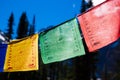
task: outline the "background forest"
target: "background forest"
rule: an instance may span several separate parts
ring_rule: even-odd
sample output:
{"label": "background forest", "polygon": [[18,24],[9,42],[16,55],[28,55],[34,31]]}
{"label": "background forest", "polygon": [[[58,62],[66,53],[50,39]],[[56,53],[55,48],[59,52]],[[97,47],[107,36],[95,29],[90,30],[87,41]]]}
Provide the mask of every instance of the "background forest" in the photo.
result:
{"label": "background forest", "polygon": [[[120,67],[119,69],[120,63],[120,59],[118,59],[120,55],[120,49],[119,40],[103,48],[98,51],[91,53],[88,50],[85,43],[84,39],[83,38],[83,43],[85,46],[86,55],[78,57],[77,57],[60,62],[58,62],[47,64],[43,64],[43,61],[42,63],[40,52],[39,53],[39,70],[35,71],[19,72],[8,72],[0,73],[0,80],[120,80]],[[4,32],[8,39],[7,40],[8,42],[13,39],[13,34],[17,36],[14,36],[14,38],[19,39],[35,34],[35,27],[36,17],[34,14],[33,17],[32,23],[29,23],[29,21],[26,12],[23,12],[20,17],[20,19],[17,28],[16,33],[13,31],[14,27],[13,27],[15,23],[14,22],[14,13],[11,13],[9,18],[8,19],[8,25],[6,31]],[[82,6],[80,9],[80,13],[82,13],[84,12],[91,7],[92,7],[92,3],[90,0],[87,4],[84,0],[82,0]],[[54,26],[52,25],[51,27],[51,25],[47,27],[50,28]],[[44,31],[44,29],[42,29],[38,31]]]}

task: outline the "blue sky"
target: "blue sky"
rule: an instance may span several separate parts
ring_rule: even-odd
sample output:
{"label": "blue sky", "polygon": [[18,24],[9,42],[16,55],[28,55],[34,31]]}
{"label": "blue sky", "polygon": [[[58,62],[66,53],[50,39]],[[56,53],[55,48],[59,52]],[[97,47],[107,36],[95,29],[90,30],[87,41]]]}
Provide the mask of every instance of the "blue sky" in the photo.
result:
{"label": "blue sky", "polygon": [[33,17],[34,14],[36,17],[36,32],[38,32],[41,28],[45,28],[49,26],[50,25],[57,25],[76,16],[76,15],[80,13],[79,12],[81,5],[81,0],[1,0],[0,5],[0,28],[3,32],[4,31],[7,29],[8,20],[12,11],[14,14],[14,20],[15,18],[14,23],[15,23],[14,28],[14,33],[16,33],[17,25],[18,27],[18,22],[23,11],[24,13],[24,10],[27,14],[28,19],[31,24]]}

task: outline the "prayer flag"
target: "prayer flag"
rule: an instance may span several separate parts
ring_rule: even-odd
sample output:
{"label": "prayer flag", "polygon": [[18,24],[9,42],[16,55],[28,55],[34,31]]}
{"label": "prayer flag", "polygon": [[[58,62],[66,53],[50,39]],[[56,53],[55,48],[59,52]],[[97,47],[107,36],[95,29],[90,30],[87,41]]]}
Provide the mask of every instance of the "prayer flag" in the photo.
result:
{"label": "prayer flag", "polygon": [[3,72],[4,62],[6,54],[7,44],[0,44],[0,72]]}
{"label": "prayer flag", "polygon": [[71,58],[78,56],[84,55],[85,53],[83,45],[81,35],[80,37],[79,27],[76,19],[71,19],[73,20],[70,20],[51,29],[47,31],[40,34],[40,40],[39,38],[40,44],[41,53],[43,61],[45,64],[53,62],[61,61]]}
{"label": "prayer flag", "polygon": [[89,10],[83,14],[79,16],[78,15],[79,24],[80,22],[82,32],[90,52],[94,51],[108,45],[109,44],[115,41],[119,38],[120,34],[120,0],[108,0],[103,3]]}
{"label": "prayer flag", "polygon": [[22,39],[14,40],[8,44],[8,48],[7,50],[5,62],[4,69],[5,72],[9,72],[20,71],[27,71],[34,70],[38,70],[38,34],[36,34]]}

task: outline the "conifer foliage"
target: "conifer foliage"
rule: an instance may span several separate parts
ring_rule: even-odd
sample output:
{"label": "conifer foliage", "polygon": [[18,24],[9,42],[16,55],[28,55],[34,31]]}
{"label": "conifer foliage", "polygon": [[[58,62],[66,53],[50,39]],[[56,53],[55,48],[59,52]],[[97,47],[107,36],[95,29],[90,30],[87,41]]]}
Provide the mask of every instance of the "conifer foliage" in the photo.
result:
{"label": "conifer foliage", "polygon": [[14,20],[14,14],[12,12],[8,20],[8,28],[6,34],[9,39],[12,39],[13,30]]}
{"label": "conifer foliage", "polygon": [[23,38],[27,36],[28,36],[28,29],[29,23],[27,17],[26,12],[23,12],[20,18],[20,21],[18,25],[17,34],[17,39]]}
{"label": "conifer foliage", "polygon": [[29,35],[33,35],[35,32],[35,15],[34,15],[32,23],[30,26],[29,33]]}

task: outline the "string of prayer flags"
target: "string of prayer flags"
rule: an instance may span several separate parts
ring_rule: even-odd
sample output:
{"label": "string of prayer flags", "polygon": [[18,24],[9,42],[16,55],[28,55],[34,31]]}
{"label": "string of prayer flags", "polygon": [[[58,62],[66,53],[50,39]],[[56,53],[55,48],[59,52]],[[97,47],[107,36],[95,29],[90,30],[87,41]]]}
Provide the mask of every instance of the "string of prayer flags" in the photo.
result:
{"label": "string of prayer flags", "polygon": [[7,72],[23,71],[38,70],[38,34],[34,34],[34,35],[21,39],[15,40],[9,43],[8,46],[6,56],[4,68],[4,71]]}
{"label": "string of prayer flags", "polygon": [[50,30],[47,31],[40,34],[39,36],[40,40],[39,38],[40,45],[39,43],[40,46],[42,59],[45,64],[53,62],[61,61],[64,60],[78,56],[84,55],[85,53],[83,45],[81,35],[80,37],[79,27],[76,19],[75,18],[73,19],[68,21],[55,27]]}
{"label": "string of prayer flags", "polygon": [[79,22],[81,26],[81,29],[83,33],[85,40],[90,52],[94,51],[108,45],[109,44],[115,41],[119,38],[120,34],[120,0],[108,0],[103,3],[89,10],[83,14],[79,16],[78,17]]}
{"label": "string of prayer flags", "polygon": [[3,72],[4,62],[6,54],[7,44],[0,44],[0,72]]}

